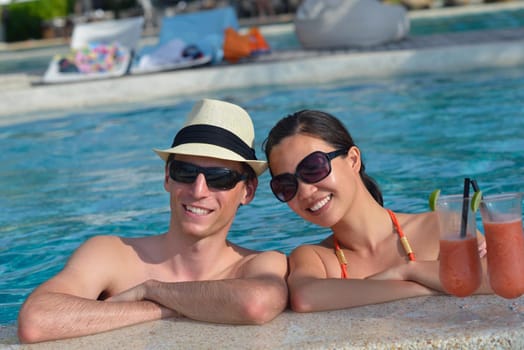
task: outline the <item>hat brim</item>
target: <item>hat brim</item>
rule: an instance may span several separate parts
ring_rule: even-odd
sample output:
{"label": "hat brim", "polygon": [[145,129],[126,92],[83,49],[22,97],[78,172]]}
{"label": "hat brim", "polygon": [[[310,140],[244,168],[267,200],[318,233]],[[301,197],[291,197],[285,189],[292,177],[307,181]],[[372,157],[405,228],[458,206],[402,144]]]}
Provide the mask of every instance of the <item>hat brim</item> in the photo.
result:
{"label": "hat brim", "polygon": [[185,155],[209,157],[214,158],[241,162],[245,162],[253,169],[257,176],[259,176],[266,170],[268,166],[266,161],[256,160],[246,160],[236,153],[228,149],[216,145],[200,143],[185,143],[187,144],[182,144],[175,147],[163,150],[157,149],[153,149],[154,152],[166,162],[170,154],[181,154]]}

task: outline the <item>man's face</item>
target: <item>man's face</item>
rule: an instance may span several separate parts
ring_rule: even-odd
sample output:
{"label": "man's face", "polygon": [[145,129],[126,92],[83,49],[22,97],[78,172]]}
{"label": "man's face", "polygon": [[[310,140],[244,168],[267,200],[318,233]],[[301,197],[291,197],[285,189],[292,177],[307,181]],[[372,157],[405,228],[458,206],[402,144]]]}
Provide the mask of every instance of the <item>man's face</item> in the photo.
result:
{"label": "man's face", "polygon": [[[175,181],[169,174],[169,166],[166,167],[165,180],[165,188],[170,194],[170,201],[172,216],[171,223],[176,232],[200,238],[212,236],[221,236],[225,238],[234,219],[237,209],[240,205],[247,204],[253,199],[257,184],[257,180],[239,181],[230,189],[217,188],[222,181],[216,179],[212,180],[214,174],[213,169],[209,169],[209,181],[200,171],[206,172],[208,168],[226,168],[237,172],[241,174],[245,174],[244,168],[240,162],[231,161],[212,158],[182,155],[175,155],[175,161],[181,162],[187,171],[181,174],[179,181]],[[197,176],[193,179],[190,171],[194,166],[205,168],[196,170]]]}

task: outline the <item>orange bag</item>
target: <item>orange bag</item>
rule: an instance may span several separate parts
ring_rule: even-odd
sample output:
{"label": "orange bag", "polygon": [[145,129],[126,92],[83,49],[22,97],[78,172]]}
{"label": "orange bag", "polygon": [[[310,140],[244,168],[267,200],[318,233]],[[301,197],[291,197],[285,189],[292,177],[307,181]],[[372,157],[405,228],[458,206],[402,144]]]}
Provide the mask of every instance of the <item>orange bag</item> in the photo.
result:
{"label": "orange bag", "polygon": [[242,58],[249,57],[251,54],[251,45],[248,36],[240,35],[233,28],[229,27],[225,29],[223,49],[224,53],[224,59],[232,63],[235,63]]}
{"label": "orange bag", "polygon": [[251,45],[251,53],[254,54],[262,53],[266,53],[270,51],[270,48],[267,42],[257,27],[252,27],[249,31],[249,37]]}
{"label": "orange bag", "polygon": [[224,59],[231,63],[235,63],[244,58],[258,54],[266,53],[270,52],[270,48],[267,42],[257,27],[252,27],[246,35],[240,34],[230,27],[225,28],[223,49],[224,53]]}

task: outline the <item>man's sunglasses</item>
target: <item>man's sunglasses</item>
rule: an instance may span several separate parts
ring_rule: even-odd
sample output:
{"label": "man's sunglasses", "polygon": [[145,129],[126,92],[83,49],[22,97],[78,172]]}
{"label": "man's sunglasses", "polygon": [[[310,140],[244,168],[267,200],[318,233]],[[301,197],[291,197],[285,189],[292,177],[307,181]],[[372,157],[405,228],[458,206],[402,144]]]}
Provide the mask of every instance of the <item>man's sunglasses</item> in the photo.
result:
{"label": "man's sunglasses", "polygon": [[273,193],[277,199],[283,202],[288,202],[295,196],[298,190],[298,179],[307,184],[312,184],[320,181],[326,178],[331,172],[331,160],[338,156],[347,154],[349,148],[344,148],[332,152],[326,153],[319,151],[315,151],[304,158],[297,166],[295,173],[296,174],[286,173],[278,175],[272,178],[270,185]]}
{"label": "man's sunglasses", "polygon": [[204,176],[208,187],[221,190],[228,190],[234,188],[238,182],[247,179],[247,175],[224,167],[202,167],[186,162],[176,160],[172,160],[169,165],[169,176],[175,181],[183,183],[193,183],[201,172]]}

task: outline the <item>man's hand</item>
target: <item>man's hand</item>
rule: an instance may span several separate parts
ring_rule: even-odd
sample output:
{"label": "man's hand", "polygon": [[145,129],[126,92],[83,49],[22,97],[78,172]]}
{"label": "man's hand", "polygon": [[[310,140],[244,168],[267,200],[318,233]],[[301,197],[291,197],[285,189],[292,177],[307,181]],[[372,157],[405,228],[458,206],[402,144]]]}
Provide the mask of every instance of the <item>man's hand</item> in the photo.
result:
{"label": "man's hand", "polygon": [[107,302],[126,302],[141,301],[146,299],[147,286],[146,285],[147,281],[120,293],[106,299]]}
{"label": "man's hand", "polygon": [[183,316],[175,310],[169,308],[164,305],[159,304],[152,300],[147,299],[147,294],[148,286],[150,286],[150,281],[145,282],[140,284],[127,290],[106,299],[105,301],[108,302],[118,303],[119,302],[135,302],[147,300],[153,302],[159,306],[161,310],[161,318],[178,317]]}

